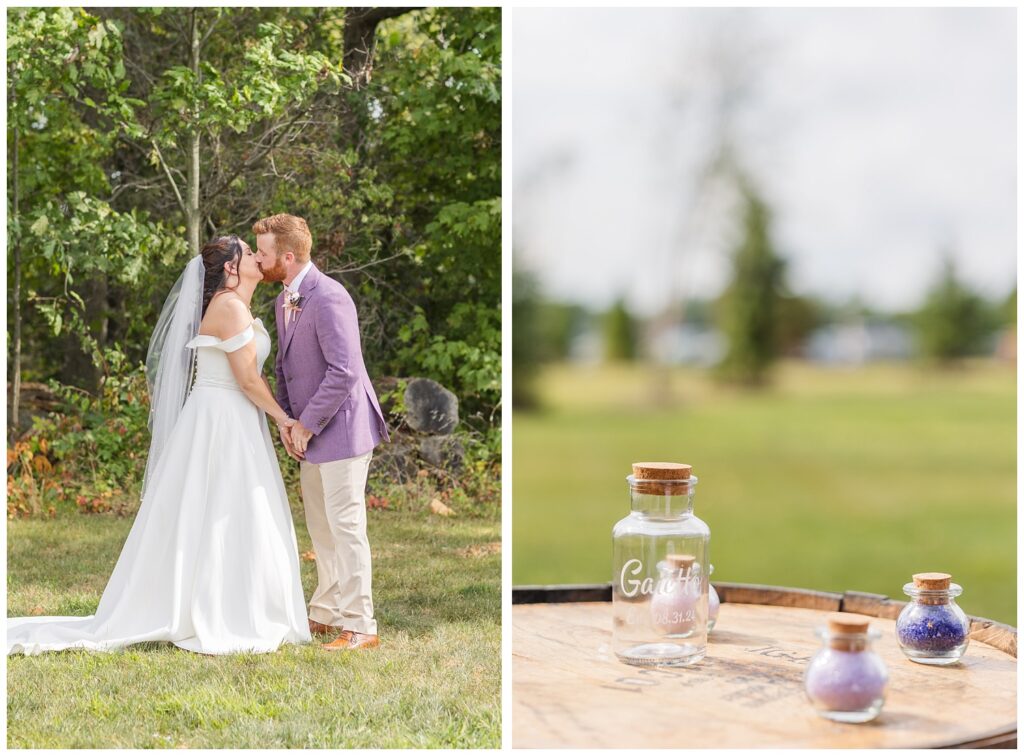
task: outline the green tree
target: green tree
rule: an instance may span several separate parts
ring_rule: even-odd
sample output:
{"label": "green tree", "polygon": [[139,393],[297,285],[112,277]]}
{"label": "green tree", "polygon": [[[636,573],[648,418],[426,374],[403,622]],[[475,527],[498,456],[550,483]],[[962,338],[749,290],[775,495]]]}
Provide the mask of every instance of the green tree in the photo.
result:
{"label": "green tree", "polygon": [[811,298],[792,295],[781,295],[778,301],[778,323],[776,334],[779,354],[798,357],[805,342],[813,330],[824,322],[821,306]]}
{"label": "green tree", "polygon": [[633,361],[637,356],[638,327],[633,317],[626,306],[624,299],[619,298],[612,306],[606,314],[604,320],[605,359],[609,361]]}
{"label": "green tree", "polygon": [[514,262],[512,285],[512,402],[515,409],[531,409],[537,407],[537,401],[535,381],[541,358],[539,342],[539,314],[540,300],[536,278],[533,274],[520,268]]}
{"label": "green tree", "polygon": [[[18,423],[25,318],[22,302],[30,303],[44,318],[43,324],[34,324],[32,335],[43,339],[46,328],[52,329],[51,337],[62,333],[85,342],[98,366],[104,360],[87,323],[103,293],[88,286],[89,280],[110,275],[129,284],[138,280],[144,266],[156,256],[174,253],[175,245],[159,224],[150,222],[144,213],[116,211],[111,204],[112,190],[104,165],[119,135],[131,128],[133,101],[124,94],[126,87],[119,27],[78,8],[18,8],[8,12],[7,41],[8,105],[9,249],[8,270],[14,283],[10,304],[13,327],[12,356],[11,428],[16,431]],[[69,338],[56,340],[58,353],[67,351]]]}
{"label": "green tree", "polygon": [[986,349],[988,340],[998,323],[998,316],[981,297],[974,293],[958,279],[955,264],[951,255],[946,252],[942,258],[939,276],[927,296],[915,319],[919,344],[923,357],[942,363],[949,363],[960,358],[981,353]]}
{"label": "green tree", "polygon": [[1015,327],[1017,322],[1017,289],[1016,286],[1008,296],[1001,309],[1002,320],[1003,324],[1011,327]]}
{"label": "green tree", "polygon": [[585,328],[589,315],[585,308],[577,304],[549,301],[540,301],[538,311],[537,346],[541,362],[566,360],[569,356],[573,339]]}
{"label": "green tree", "polygon": [[239,221],[225,216],[223,194],[243,194],[245,182],[266,169],[278,144],[296,139],[319,96],[337,93],[348,78],[339,59],[333,62],[325,53],[306,45],[308,14],[280,9],[223,8],[157,8],[109,10],[110,18],[125,30],[125,64],[134,73],[129,91],[137,105],[135,116],[140,126],[125,138],[136,160],[126,160],[120,183],[122,189],[159,194],[165,212],[174,206],[184,223],[190,253],[197,254],[203,238]]}
{"label": "green tree", "polygon": [[357,296],[366,340],[381,347],[368,356],[376,373],[427,375],[451,387],[459,396],[470,422],[481,428],[492,422],[500,403],[501,307],[501,17],[499,8],[429,8],[408,13],[381,23],[372,78],[357,91],[347,91],[336,109],[324,115],[315,163],[299,152],[280,160],[279,169],[296,177],[296,184],[279,183],[275,206],[301,208],[315,226],[327,230],[317,244],[325,269],[344,280]]}
{"label": "green tree", "polygon": [[766,205],[747,182],[741,182],[743,202],[743,235],[732,256],[732,281],[720,297],[718,309],[721,327],[728,343],[726,355],[718,367],[718,375],[724,380],[750,386],[764,384],[770,366],[778,355],[778,338],[777,321],[784,274],[784,262],[776,252],[770,237],[770,214]]}

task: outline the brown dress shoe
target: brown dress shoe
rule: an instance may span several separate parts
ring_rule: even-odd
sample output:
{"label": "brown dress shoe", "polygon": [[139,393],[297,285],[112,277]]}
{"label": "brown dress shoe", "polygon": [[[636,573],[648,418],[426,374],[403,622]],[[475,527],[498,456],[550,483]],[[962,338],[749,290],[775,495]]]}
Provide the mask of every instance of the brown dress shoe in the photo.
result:
{"label": "brown dress shoe", "polygon": [[344,630],[337,638],[332,641],[321,646],[324,649],[330,651],[347,651],[374,648],[380,646],[379,636]]}
{"label": "brown dress shoe", "polygon": [[343,628],[330,626],[310,619],[308,621],[310,634],[319,635],[332,635],[336,633],[343,632]]}

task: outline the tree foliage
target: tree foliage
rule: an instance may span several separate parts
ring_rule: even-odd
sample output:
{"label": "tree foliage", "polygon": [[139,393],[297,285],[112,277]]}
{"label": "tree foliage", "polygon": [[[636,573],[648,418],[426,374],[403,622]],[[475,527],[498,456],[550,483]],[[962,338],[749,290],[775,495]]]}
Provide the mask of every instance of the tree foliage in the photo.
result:
{"label": "tree foliage", "polygon": [[[497,449],[497,411],[500,407],[500,8],[381,9],[370,18],[363,8],[272,8],[19,8],[8,13],[9,249],[8,274],[20,274],[25,373],[29,380],[57,379],[96,392],[115,364],[138,369],[164,295],[196,246],[193,239],[233,232],[250,238],[252,222],[280,211],[304,216],[313,230],[315,263],[350,289],[359,309],[365,353],[372,375],[423,375],[441,381],[459,394],[467,421]],[[359,56],[345,49],[345,38],[356,22],[377,44]],[[276,290],[259,288],[252,309],[266,314]]]}

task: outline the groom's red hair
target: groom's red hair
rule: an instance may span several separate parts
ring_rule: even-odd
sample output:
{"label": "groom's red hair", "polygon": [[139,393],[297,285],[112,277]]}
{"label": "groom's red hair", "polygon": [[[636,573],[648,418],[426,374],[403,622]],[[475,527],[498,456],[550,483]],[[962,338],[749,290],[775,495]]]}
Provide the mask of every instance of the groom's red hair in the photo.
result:
{"label": "groom's red hair", "polygon": [[278,252],[292,252],[298,262],[306,263],[310,258],[312,240],[308,225],[303,218],[284,213],[280,213],[259,220],[253,225],[252,229],[255,234],[265,234],[270,233],[274,235]]}

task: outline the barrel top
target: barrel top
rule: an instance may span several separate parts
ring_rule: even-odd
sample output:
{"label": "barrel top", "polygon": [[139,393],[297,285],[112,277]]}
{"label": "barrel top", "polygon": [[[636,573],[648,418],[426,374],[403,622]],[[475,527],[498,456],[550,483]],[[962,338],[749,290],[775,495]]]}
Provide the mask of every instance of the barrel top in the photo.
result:
{"label": "barrel top", "polygon": [[[970,645],[962,662],[948,667],[929,667],[908,661],[897,645],[894,620],[904,603],[869,594],[832,594],[772,587],[716,583],[723,602],[705,660],[689,668],[644,668],[619,663],[611,649],[612,612],[600,586],[561,586],[554,595],[574,603],[522,603],[526,597],[543,601],[543,589],[514,589],[512,616],[513,747],[651,747],[723,748],[754,747],[858,747],[881,748],[1008,744],[1016,739],[1016,630],[973,617]],[[820,718],[806,699],[802,683],[806,665],[822,645],[814,632],[840,610],[882,632],[872,647],[886,663],[890,678],[886,703],[879,717],[868,725],[842,725]]]}

